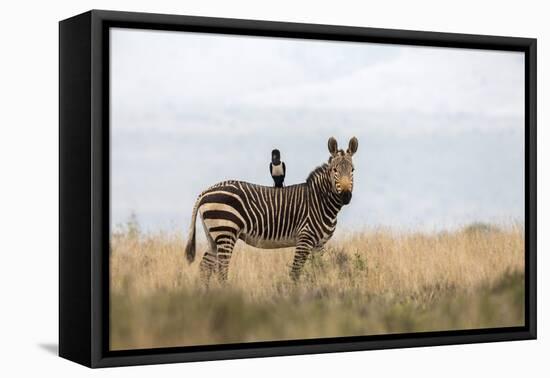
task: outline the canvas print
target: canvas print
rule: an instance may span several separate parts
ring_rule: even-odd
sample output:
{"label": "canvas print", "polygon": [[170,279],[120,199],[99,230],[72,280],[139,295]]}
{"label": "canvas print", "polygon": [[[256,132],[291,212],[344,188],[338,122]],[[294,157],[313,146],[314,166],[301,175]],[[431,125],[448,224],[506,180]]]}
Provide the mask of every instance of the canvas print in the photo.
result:
{"label": "canvas print", "polygon": [[110,183],[109,346],[112,351],[354,336],[387,335],[524,326],[525,322],[525,59],[522,52],[197,33],[110,28]]}

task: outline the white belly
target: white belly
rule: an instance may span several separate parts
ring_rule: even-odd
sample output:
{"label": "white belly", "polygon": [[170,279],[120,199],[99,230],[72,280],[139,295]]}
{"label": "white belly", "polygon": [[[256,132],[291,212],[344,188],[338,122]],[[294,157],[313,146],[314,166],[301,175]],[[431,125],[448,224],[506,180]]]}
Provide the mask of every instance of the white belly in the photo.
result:
{"label": "white belly", "polygon": [[272,176],[283,176],[284,174],[283,168],[283,164],[281,163],[278,165],[272,165]]}
{"label": "white belly", "polygon": [[247,244],[258,248],[269,249],[287,248],[296,246],[296,239],[269,240],[265,240],[260,238],[253,237],[245,234],[241,234],[240,238]]}

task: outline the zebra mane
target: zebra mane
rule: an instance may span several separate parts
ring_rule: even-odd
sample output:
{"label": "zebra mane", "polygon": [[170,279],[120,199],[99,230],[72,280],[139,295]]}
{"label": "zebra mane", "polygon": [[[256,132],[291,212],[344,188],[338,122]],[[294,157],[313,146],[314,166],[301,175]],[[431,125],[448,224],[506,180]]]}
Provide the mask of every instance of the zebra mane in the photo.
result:
{"label": "zebra mane", "polygon": [[310,183],[317,177],[321,174],[325,172],[329,164],[325,163],[320,166],[316,167],[308,176],[306,180],[306,183]]}

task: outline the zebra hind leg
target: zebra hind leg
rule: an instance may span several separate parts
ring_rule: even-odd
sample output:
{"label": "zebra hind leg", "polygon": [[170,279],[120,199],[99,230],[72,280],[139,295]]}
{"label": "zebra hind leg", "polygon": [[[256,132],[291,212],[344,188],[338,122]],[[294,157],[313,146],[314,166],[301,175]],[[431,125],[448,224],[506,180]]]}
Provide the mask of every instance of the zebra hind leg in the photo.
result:
{"label": "zebra hind leg", "polygon": [[211,279],[212,274],[216,272],[218,263],[216,254],[211,252],[209,249],[204,254],[200,263],[199,268],[201,280],[207,283]]}
{"label": "zebra hind leg", "polygon": [[208,249],[204,254],[202,258],[201,262],[199,266],[200,278],[205,283],[205,287],[208,288],[209,286],[209,281],[212,275],[212,274],[216,273],[218,265],[217,252],[217,245],[210,233],[210,231],[204,221],[204,219],[200,219],[204,230],[208,245]]}
{"label": "zebra hind leg", "polygon": [[216,240],[217,248],[217,255],[218,267],[217,271],[220,282],[226,282],[228,277],[228,269],[232,254],[236,241],[236,237],[233,235],[226,235],[218,237]]}

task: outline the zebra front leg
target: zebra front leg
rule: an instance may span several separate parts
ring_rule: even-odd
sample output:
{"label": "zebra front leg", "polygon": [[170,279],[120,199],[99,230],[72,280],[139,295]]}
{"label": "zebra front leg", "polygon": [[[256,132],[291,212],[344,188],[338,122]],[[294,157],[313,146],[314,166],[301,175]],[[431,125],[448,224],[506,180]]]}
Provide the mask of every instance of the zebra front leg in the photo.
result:
{"label": "zebra front leg", "polygon": [[307,239],[299,239],[297,244],[292,266],[290,274],[291,279],[295,282],[299,279],[305,263],[308,257],[311,252],[313,246],[311,242]]}
{"label": "zebra front leg", "polygon": [[313,256],[317,256],[321,257],[325,254],[326,250],[324,246],[325,245],[312,249],[312,254]]}
{"label": "zebra front leg", "polygon": [[226,282],[228,277],[228,269],[234,247],[236,240],[234,237],[224,237],[216,240],[217,246],[218,275],[220,282]]}

